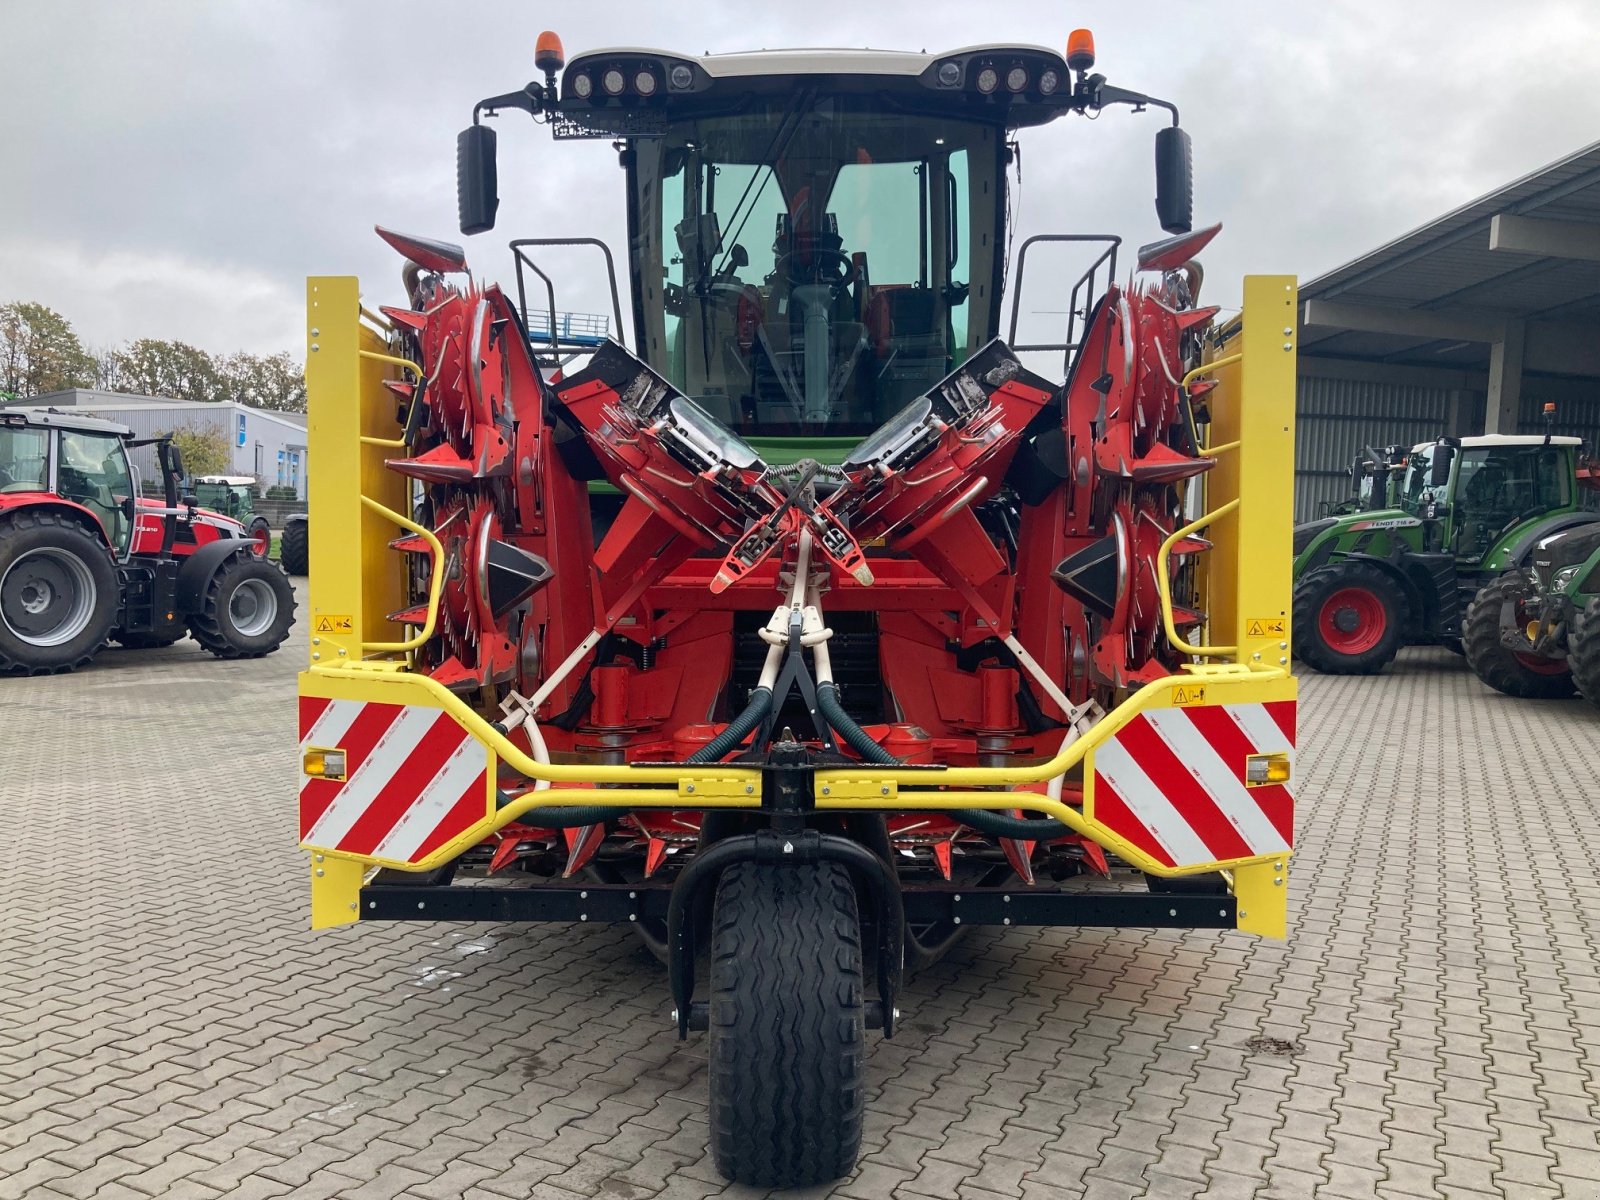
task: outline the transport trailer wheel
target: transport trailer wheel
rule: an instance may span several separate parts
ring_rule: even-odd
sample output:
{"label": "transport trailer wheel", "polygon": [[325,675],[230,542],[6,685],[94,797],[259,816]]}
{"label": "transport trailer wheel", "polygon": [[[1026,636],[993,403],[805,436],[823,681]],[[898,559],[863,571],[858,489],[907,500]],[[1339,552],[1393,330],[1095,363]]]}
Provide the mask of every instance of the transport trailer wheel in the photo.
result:
{"label": "transport trailer wheel", "polygon": [[1321,673],[1333,674],[1374,674],[1392,662],[1402,642],[1406,603],[1398,585],[1384,571],[1364,562],[1330,564],[1306,573],[1295,586],[1293,608],[1294,656]]}
{"label": "transport trailer wheel", "polygon": [[265,517],[258,515],[250,521],[247,528],[246,537],[255,543],[254,553],[259,557],[264,559],[268,557],[271,539],[271,532],[269,523]]}
{"label": "transport trailer wheel", "polygon": [[822,1184],[844,1176],[854,1168],[860,1148],[864,1099],[865,1015],[860,929],[855,895],[847,869],[834,863],[790,867],[737,863],[721,874],[714,904],[709,1019],[710,1140],[719,1171],[735,1182],[766,1187],[798,1187]]}
{"label": "transport trailer wheel", "polygon": [[253,556],[235,554],[220,565],[207,585],[203,608],[189,619],[190,633],[206,650],[219,657],[229,659],[261,657],[276,650],[285,639],[294,621],[294,594],[287,576],[277,564]]}
{"label": "transport trailer wheel", "polygon": [[306,576],[309,570],[308,519],[291,517],[286,520],[280,538],[279,557],[284,570],[294,576]]}
{"label": "transport trailer wheel", "polygon": [[1528,586],[1525,580],[1514,575],[1491,581],[1480,590],[1469,605],[1463,625],[1463,642],[1469,664],[1482,681],[1504,694],[1523,699],[1555,699],[1573,696],[1576,689],[1566,658],[1550,658],[1531,653],[1520,653],[1503,643],[1502,630],[1526,627],[1529,620],[1523,605]]}
{"label": "transport trailer wheel", "polygon": [[1590,600],[1584,609],[1577,614],[1569,630],[1567,663],[1573,681],[1586,700],[1600,708],[1600,596]]}
{"label": "transport trailer wheel", "polygon": [[118,615],[120,595],[114,559],[99,539],[74,520],[49,512],[21,512],[0,526],[0,673],[43,674],[67,672],[87,663],[106,642]]}

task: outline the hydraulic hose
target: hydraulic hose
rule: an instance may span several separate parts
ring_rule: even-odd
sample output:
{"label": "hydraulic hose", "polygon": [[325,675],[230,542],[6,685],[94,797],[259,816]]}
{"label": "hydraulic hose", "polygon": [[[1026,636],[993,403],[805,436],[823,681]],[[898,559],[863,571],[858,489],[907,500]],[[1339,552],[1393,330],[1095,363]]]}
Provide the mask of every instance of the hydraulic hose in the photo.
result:
{"label": "hydraulic hose", "polygon": [[[617,817],[623,810],[615,805],[574,805],[535,808],[525,812],[517,819],[519,823],[537,828],[554,828],[581,827],[601,823]],[[514,798],[501,791],[497,791],[496,802],[498,808],[504,808],[513,803]]]}
{"label": "hydraulic hose", "polygon": [[685,761],[692,763],[717,762],[738,747],[750,733],[754,731],[766,717],[772,704],[773,694],[770,687],[759,686],[752,691],[749,702],[744,710],[728,724],[724,730],[698,750],[689,755]]}
{"label": "hydraulic hose", "polygon": [[[1052,818],[1031,819],[1015,817],[986,809],[949,810],[948,816],[991,836],[1037,840],[1046,840],[1066,835],[1071,831],[1061,822]],[[898,761],[866,733],[845,711],[839,699],[837,685],[831,682],[818,684],[817,695],[819,712],[849,746],[866,761],[882,765],[898,765]]]}
{"label": "hydraulic hose", "polygon": [[840,702],[837,683],[825,681],[817,685],[817,699],[819,712],[840,737],[867,762],[884,765],[899,765],[899,760],[885,750],[850,717]]}

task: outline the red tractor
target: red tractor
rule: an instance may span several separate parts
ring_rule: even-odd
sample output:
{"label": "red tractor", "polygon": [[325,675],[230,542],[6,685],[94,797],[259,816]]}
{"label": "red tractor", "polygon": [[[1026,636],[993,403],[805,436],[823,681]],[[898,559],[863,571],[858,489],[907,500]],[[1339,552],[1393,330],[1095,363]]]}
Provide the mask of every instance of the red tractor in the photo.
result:
{"label": "red tractor", "polygon": [[183,468],[179,449],[167,439],[154,439],[166,494],[161,502],[141,498],[128,450],[152,441],[135,441],[129,428],[103,419],[48,411],[0,412],[0,673],[33,675],[70,671],[88,662],[111,638],[130,648],[165,647],[188,633],[206,649],[221,658],[259,657],[279,648],[294,621],[294,595],[287,578],[237,520],[199,507],[177,492]]}

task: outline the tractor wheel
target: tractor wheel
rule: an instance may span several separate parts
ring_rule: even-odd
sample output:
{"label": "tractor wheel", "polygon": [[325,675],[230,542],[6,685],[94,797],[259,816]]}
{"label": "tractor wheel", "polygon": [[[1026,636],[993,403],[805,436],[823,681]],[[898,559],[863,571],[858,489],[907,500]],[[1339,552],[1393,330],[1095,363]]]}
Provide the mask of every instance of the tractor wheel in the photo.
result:
{"label": "tractor wheel", "polygon": [[305,518],[290,517],[285,523],[280,539],[279,559],[285,571],[294,576],[307,576],[309,571],[308,522]]}
{"label": "tractor wheel", "polygon": [[189,618],[189,632],[206,650],[219,657],[229,659],[261,657],[276,650],[285,639],[294,621],[294,594],[287,576],[277,564],[248,555],[236,554],[223,561],[208,583],[201,611]]}
{"label": "tractor wheel", "polygon": [[1399,585],[1380,568],[1359,561],[1325,565],[1309,572],[1297,582],[1293,595],[1294,656],[1322,674],[1374,674],[1391,663],[1402,643],[1407,604]]}
{"label": "tractor wheel", "polygon": [[710,1140],[719,1171],[735,1182],[777,1188],[819,1185],[843,1176],[855,1167],[862,1133],[865,1045],[862,958],[856,900],[848,872],[838,864],[785,867],[741,863],[728,868],[720,878],[714,906],[709,1021]]}
{"label": "tractor wheel", "polygon": [[1485,584],[1468,606],[1463,626],[1463,642],[1468,663],[1483,682],[1504,694],[1523,699],[1552,699],[1570,697],[1575,692],[1573,677],[1564,659],[1517,652],[1502,642],[1502,630],[1524,627],[1528,621],[1522,604],[1529,586],[1521,576],[1509,575]]}
{"label": "tractor wheel", "polygon": [[67,672],[87,663],[104,645],[119,613],[120,591],[115,560],[104,544],[81,523],[53,512],[23,510],[0,527],[0,673],[35,675]]}
{"label": "tractor wheel", "polygon": [[260,558],[267,558],[270,550],[271,532],[270,525],[266,517],[257,515],[247,525],[246,537],[255,543],[254,553]]}
{"label": "tractor wheel", "polygon": [[1587,606],[1576,615],[1569,630],[1567,663],[1575,686],[1589,702],[1600,708],[1600,596],[1588,601]]}

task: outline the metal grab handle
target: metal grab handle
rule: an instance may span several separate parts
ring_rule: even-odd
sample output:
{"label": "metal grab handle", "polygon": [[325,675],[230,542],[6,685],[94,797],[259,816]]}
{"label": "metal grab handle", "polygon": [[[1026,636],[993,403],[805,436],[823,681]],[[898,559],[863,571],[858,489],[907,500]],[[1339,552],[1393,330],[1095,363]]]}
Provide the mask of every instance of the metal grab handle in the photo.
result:
{"label": "metal grab handle", "polygon": [[426,620],[420,632],[414,637],[403,642],[361,642],[361,652],[410,652],[422,646],[432,637],[435,630],[444,574],[444,556],[442,546],[435,533],[363,495],[359,497],[362,504],[387,519],[424,538],[428,544],[433,558]]}
{"label": "metal grab handle", "polygon": [[1229,365],[1242,361],[1244,355],[1240,352],[1198,366],[1185,373],[1180,382],[1180,388],[1187,389],[1192,380],[1202,374],[1208,373]]}
{"label": "metal grab handle", "polygon": [[1201,656],[1225,656],[1237,653],[1237,646],[1195,646],[1183,641],[1177,633],[1173,616],[1168,561],[1173,546],[1180,540],[1239,507],[1241,500],[1236,498],[1195,521],[1175,531],[1163,542],[1157,557],[1157,577],[1164,631],[1172,647],[1182,653]]}
{"label": "metal grab handle", "polygon": [[[412,371],[420,381],[424,376],[420,365],[406,358],[359,349],[358,354],[362,358],[398,366]],[[408,443],[403,439],[388,439],[361,435],[359,441],[363,445],[402,449],[408,448]]]}

